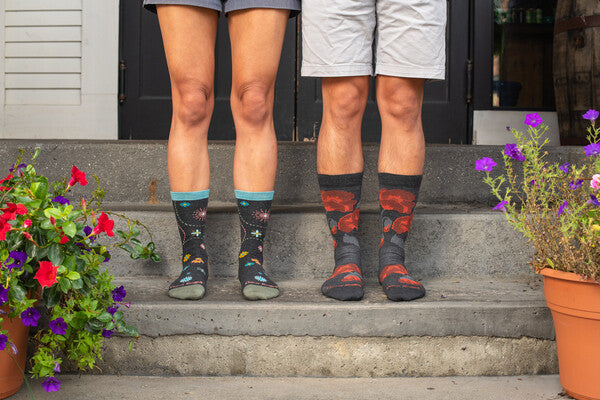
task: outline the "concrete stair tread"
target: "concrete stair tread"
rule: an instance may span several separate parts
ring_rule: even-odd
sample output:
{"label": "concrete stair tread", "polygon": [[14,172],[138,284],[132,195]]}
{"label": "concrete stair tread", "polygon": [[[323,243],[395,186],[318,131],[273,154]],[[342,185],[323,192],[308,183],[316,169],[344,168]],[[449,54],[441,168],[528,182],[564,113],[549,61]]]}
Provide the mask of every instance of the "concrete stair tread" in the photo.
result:
{"label": "concrete stair tread", "polygon": [[[562,392],[558,375],[484,377],[464,377],[390,378],[291,378],[233,377],[188,377],[93,375],[60,375],[63,384],[58,392],[44,393],[38,380],[32,383],[34,396],[45,399],[68,399],[93,400],[100,399],[144,400],[183,399],[215,399],[242,400],[299,399],[347,400],[354,399],[376,400],[385,399],[420,400],[475,400],[565,400],[571,398]],[[10,400],[25,400],[30,399],[25,386]]]}
{"label": "concrete stair tread", "polygon": [[387,300],[377,282],[369,281],[364,300],[359,302],[340,302],[320,295],[321,280],[287,281],[278,282],[283,291],[280,297],[269,301],[250,302],[243,299],[237,279],[209,279],[207,294],[204,299],[197,301],[185,301],[169,298],[166,292],[169,282],[166,278],[138,278],[118,278],[116,283],[124,285],[128,291],[127,300],[132,303],[127,313],[129,322],[139,327],[140,333],[151,337],[182,334],[200,334],[270,336],[293,335],[325,336],[330,335],[343,337],[360,336],[381,336],[390,337],[413,336],[480,336],[553,338],[552,319],[544,301],[542,286],[538,280],[529,283],[504,281],[428,280],[423,281],[428,293],[425,298],[410,302],[392,302]]}

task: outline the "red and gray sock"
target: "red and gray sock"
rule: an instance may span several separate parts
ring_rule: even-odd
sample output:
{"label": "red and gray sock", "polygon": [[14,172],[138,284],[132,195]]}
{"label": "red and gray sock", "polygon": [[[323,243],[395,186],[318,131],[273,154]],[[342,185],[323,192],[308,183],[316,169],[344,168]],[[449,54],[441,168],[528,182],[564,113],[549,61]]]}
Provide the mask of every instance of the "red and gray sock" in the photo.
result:
{"label": "red and gray sock", "polygon": [[360,248],[358,240],[358,227],[362,180],[363,173],[334,175],[319,174],[318,177],[323,205],[326,211],[327,222],[334,241],[335,268],[331,277],[324,282],[321,289],[324,295],[338,300],[360,300],[363,296],[363,280],[361,266]]}
{"label": "red and gray sock", "polygon": [[399,175],[384,173],[379,173],[379,182],[380,190],[379,195],[382,232],[379,254],[379,280],[387,297],[394,301],[409,301],[425,296],[425,290],[421,283],[414,280],[408,273],[405,267],[405,255],[404,246],[411,224],[421,182],[423,175]]}
{"label": "red and gray sock", "polygon": [[169,297],[192,300],[202,298],[205,293],[208,274],[208,260],[205,242],[205,218],[206,220],[209,190],[194,192],[171,192],[172,201],[182,245],[182,271],[179,277],[169,285]]}

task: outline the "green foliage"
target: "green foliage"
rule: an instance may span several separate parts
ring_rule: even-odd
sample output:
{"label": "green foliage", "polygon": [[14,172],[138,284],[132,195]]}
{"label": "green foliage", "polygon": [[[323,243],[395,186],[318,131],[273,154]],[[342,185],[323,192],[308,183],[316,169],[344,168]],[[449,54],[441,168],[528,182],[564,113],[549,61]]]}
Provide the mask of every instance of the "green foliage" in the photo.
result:
{"label": "green foliage", "polygon": [[[137,329],[126,324],[122,310],[115,311],[124,302],[112,300],[115,289],[113,277],[105,268],[112,248],[124,250],[133,258],[160,261],[150,233],[142,223],[120,214],[102,211],[101,207],[105,192],[95,175],[96,187],[89,196],[90,201],[69,199],[74,204],[63,204],[52,200],[57,196],[68,197],[69,186],[66,179],[50,183],[47,178],[37,173],[34,166],[39,150],[32,155],[32,163],[22,166],[24,151],[20,153],[13,170],[0,184],[0,226],[5,228],[0,235],[0,288],[8,288],[8,300],[4,306],[10,311],[4,317],[18,318],[25,310],[34,307],[49,316],[49,321],[65,321],[66,333],[54,333],[50,326],[40,326],[33,337],[35,345],[30,372],[35,377],[47,377],[56,375],[55,370],[65,359],[72,360],[81,370],[93,368],[97,360],[101,359],[102,341],[113,332],[132,337],[139,336]],[[116,232],[117,236],[106,243],[101,243],[113,229],[108,228],[97,232],[91,231],[97,224],[101,213],[124,220],[126,228]],[[51,262],[52,270],[45,280],[38,276],[42,262]],[[12,252],[23,252],[27,257],[20,266],[16,267]],[[141,228],[150,239],[147,244],[143,244]],[[11,210],[18,205],[18,212]],[[0,323],[4,320],[0,313]],[[0,334],[8,333],[0,329]]]}
{"label": "green foliage", "polygon": [[[542,139],[548,127],[541,125],[535,128],[531,126],[526,133],[513,130],[517,146],[524,157],[524,161],[519,161],[503,153],[504,172],[498,175],[494,172],[486,172],[485,182],[499,201],[506,202],[504,206],[506,218],[511,225],[525,236],[537,250],[530,264],[538,271],[546,267],[579,274],[600,281],[600,206],[593,203],[598,201],[600,180],[600,155],[589,155],[580,166],[548,162],[548,153],[545,149],[549,139]],[[600,136],[600,130],[593,122],[588,129],[588,139],[591,144],[597,144]]]}

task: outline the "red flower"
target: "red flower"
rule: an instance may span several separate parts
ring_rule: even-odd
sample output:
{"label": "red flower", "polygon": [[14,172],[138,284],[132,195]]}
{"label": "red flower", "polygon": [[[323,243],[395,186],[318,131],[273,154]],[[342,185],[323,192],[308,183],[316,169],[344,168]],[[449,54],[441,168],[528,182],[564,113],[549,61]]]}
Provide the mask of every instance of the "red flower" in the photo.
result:
{"label": "red flower", "polygon": [[2,183],[6,181],[11,179],[13,177],[12,174],[10,174],[4,178],[1,181],[0,179],[0,191],[3,191],[9,188],[2,186],[1,185]]}
{"label": "red flower", "polygon": [[0,240],[6,240],[5,234],[12,229],[12,227],[8,222],[8,218],[6,214],[0,216]]}
{"label": "red flower", "polygon": [[333,190],[328,191],[321,191],[321,195],[324,208],[328,211],[333,211],[348,212],[353,210],[354,206],[357,202],[354,198],[354,194],[350,192],[345,191]]}
{"label": "red flower", "polygon": [[408,214],[412,213],[414,206],[415,199],[415,195],[410,192],[398,189],[381,189],[379,194],[380,202],[382,208],[388,210],[394,210],[404,214]]}
{"label": "red flower", "polygon": [[355,229],[358,229],[359,213],[359,209],[358,209],[340,218],[338,222],[338,229],[347,233],[348,233]]}
{"label": "red flower", "polygon": [[60,244],[64,244],[68,242],[69,240],[70,239],[66,236],[62,236],[60,242]]}
{"label": "red flower", "polygon": [[115,235],[112,231],[114,225],[114,221],[109,219],[107,215],[106,215],[103,211],[98,219],[98,223],[97,226],[93,229],[92,234],[92,235],[96,235],[100,233],[104,232],[111,237]]}
{"label": "red flower", "polygon": [[85,177],[85,173],[77,169],[77,167],[73,166],[71,172],[71,179],[69,180],[68,187],[72,187],[73,186],[77,183],[79,183],[83,186],[87,185],[88,182]]}
{"label": "red flower", "polygon": [[56,280],[58,266],[54,266],[50,261],[39,261],[40,267],[36,274],[33,278],[37,279],[42,287],[50,287],[56,283],[57,279]]}
{"label": "red flower", "polygon": [[16,215],[23,215],[27,214],[28,210],[27,209],[23,204],[19,204],[11,203],[9,202],[5,208],[1,209],[5,214],[3,215],[7,216],[7,220],[12,220],[16,218]]}
{"label": "red flower", "polygon": [[22,232],[23,236],[27,239],[31,241],[33,241],[31,234],[30,234],[27,232]]}
{"label": "red flower", "polygon": [[411,215],[399,217],[393,223],[391,228],[398,234],[407,233],[411,225],[413,218],[413,214],[411,214]]}
{"label": "red flower", "polygon": [[50,220],[51,225],[55,226],[56,225],[56,221],[54,217],[53,218],[51,215]]}
{"label": "red flower", "polygon": [[24,227],[22,228],[27,228],[31,226],[32,224],[32,223],[31,219],[28,219],[24,221],[22,226]]}

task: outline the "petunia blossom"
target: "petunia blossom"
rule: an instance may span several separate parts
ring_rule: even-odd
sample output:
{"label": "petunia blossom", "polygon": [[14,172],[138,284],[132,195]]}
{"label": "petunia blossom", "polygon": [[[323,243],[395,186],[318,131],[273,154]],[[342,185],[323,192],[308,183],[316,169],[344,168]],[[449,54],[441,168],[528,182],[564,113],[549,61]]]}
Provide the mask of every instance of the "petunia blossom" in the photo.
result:
{"label": "petunia blossom", "polygon": [[517,161],[525,161],[525,157],[522,153],[521,151],[516,144],[511,144],[509,143],[505,145],[504,154],[509,157]]}
{"label": "petunia blossom", "polygon": [[506,208],[505,207],[508,203],[508,201],[502,201],[497,204],[497,205],[492,208],[492,210],[500,210],[504,212],[506,212]]}
{"label": "petunia blossom", "polygon": [[593,109],[589,109],[582,117],[585,119],[594,122],[597,118],[598,120],[599,113],[598,111]]}
{"label": "petunia blossom", "polygon": [[54,334],[61,335],[65,335],[68,326],[67,324],[62,317],[58,318],[49,322],[49,327],[52,333]]}
{"label": "petunia blossom", "polygon": [[5,349],[8,342],[8,338],[6,335],[2,334],[0,334],[0,351],[6,350]]}
{"label": "petunia blossom", "polygon": [[592,143],[584,147],[584,150],[587,157],[595,156],[599,154],[600,154],[600,143]]}
{"label": "petunia blossom", "polygon": [[497,163],[493,161],[494,160],[488,157],[484,157],[479,160],[476,161],[476,170],[480,171],[484,171],[488,172],[492,171],[493,167],[497,165]]}
{"label": "petunia blossom", "polygon": [[35,308],[31,307],[21,313],[21,318],[23,325],[28,326],[37,326],[39,320],[41,316],[39,312],[35,309]]}
{"label": "petunia blossom", "polygon": [[47,379],[43,381],[41,385],[46,392],[51,392],[58,391],[60,387],[61,381],[54,377],[48,377]]}
{"label": "petunia blossom", "polygon": [[119,306],[115,304],[116,305],[107,308],[107,311],[110,315],[114,315],[117,311],[119,307]]}
{"label": "petunia blossom", "polygon": [[83,186],[87,185],[88,181],[86,180],[85,173],[81,171],[76,167],[72,166],[71,174],[71,178],[68,183],[68,187],[72,187],[73,186],[77,183],[79,183]]}
{"label": "petunia blossom", "polygon": [[26,252],[16,251],[11,251],[9,254],[9,259],[13,259],[13,262],[9,264],[6,264],[6,266],[10,271],[14,268],[20,269],[23,265],[27,259],[27,254]]}
{"label": "petunia blossom", "polygon": [[534,128],[535,128],[540,125],[543,121],[541,117],[540,117],[538,113],[534,113],[530,114],[527,114],[524,123]]}
{"label": "petunia blossom", "polygon": [[98,219],[98,224],[97,224],[92,231],[92,235],[96,235],[101,233],[104,232],[110,237],[114,236],[114,234],[112,230],[114,226],[114,221],[109,219],[107,215],[106,215],[103,211]]}
{"label": "petunia blossom", "polygon": [[0,285],[0,305],[2,305],[8,301],[8,298],[9,288],[6,288],[2,285]]}
{"label": "petunia blossom", "polygon": [[57,271],[59,267],[54,265],[49,261],[40,261],[39,264],[40,265],[39,269],[34,277],[36,279],[37,279],[42,287],[50,287],[54,285],[57,281]]}
{"label": "petunia blossom", "polygon": [[106,338],[110,338],[113,334],[113,331],[111,330],[103,329],[103,330],[101,334],[102,336]]}
{"label": "petunia blossom", "polygon": [[61,196],[57,196],[53,198],[52,197],[51,201],[62,205],[70,205],[70,201],[66,198]]}
{"label": "petunia blossom", "polygon": [[112,297],[115,302],[119,302],[123,300],[126,296],[126,291],[124,287],[125,286],[121,286],[116,288],[112,291]]}

